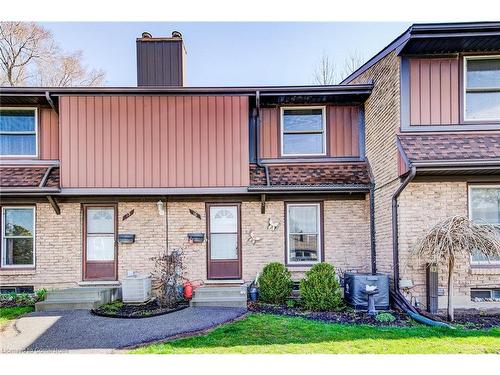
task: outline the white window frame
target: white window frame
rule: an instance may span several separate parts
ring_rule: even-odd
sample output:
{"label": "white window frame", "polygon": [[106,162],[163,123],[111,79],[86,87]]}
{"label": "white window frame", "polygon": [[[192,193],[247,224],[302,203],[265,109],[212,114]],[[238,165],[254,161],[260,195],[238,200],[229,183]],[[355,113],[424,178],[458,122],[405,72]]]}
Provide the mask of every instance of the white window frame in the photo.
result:
{"label": "white window frame", "polygon": [[[326,156],[327,152],[326,147],[326,140],[327,136],[326,131],[326,106],[285,106],[280,108],[280,134],[281,152],[281,156],[286,157],[309,156]],[[302,110],[304,109],[322,109],[322,121],[323,149],[323,153],[300,153],[296,154],[284,153],[284,110]],[[304,131],[303,134],[315,133],[319,133],[319,131]],[[296,134],[300,134],[302,132],[296,132]],[[294,133],[292,132],[286,132],[289,133]]]}
{"label": "white window frame", "polygon": [[[464,121],[469,122],[479,122],[500,121],[500,115],[495,118],[471,119],[467,118],[467,102],[466,104],[467,96],[467,64],[468,60],[479,60],[496,59],[500,59],[500,55],[477,55],[472,56],[464,56],[463,67],[464,65],[463,74],[463,86],[462,90],[463,100],[463,115]],[[486,92],[487,90],[500,91],[500,87],[483,87],[475,89],[479,92]]]}
{"label": "white window frame", "polygon": [[[305,202],[298,203],[290,202],[286,204],[286,236],[286,265],[295,265],[310,266],[322,262],[322,232],[321,211],[321,203],[313,202],[309,203]],[[317,233],[301,233],[305,235],[310,234],[318,234],[318,250],[317,248],[318,260],[310,262],[296,261],[290,261],[290,229],[289,208],[297,206],[317,206],[317,222],[318,224]]]}
{"label": "white window frame", "polygon": [[[489,184],[485,185],[477,184],[473,184],[468,186],[468,216],[471,221],[472,219],[472,199],[471,190],[475,188],[483,188],[500,189],[500,184]],[[474,261],[471,255],[470,259],[471,265],[478,266],[488,265],[491,266],[500,266],[500,260],[482,261]]]}
{"label": "white window frame", "polygon": [[[38,107],[0,107],[0,110],[34,110],[35,132],[35,154],[24,154],[18,155],[14,154],[8,155],[0,155],[0,159],[5,158],[38,158],[39,154],[39,135],[38,112]],[[3,131],[5,132],[0,131],[0,134],[32,134],[32,132],[15,132]]]}
{"label": "white window frame", "polygon": [[[36,264],[36,206],[3,206],[1,212],[1,218],[2,222],[1,231],[1,268],[35,268]],[[5,209],[31,209],[33,212],[33,260],[31,264],[13,265],[8,265],[5,260],[6,250],[5,222]],[[28,238],[25,236],[6,236],[9,238]]]}

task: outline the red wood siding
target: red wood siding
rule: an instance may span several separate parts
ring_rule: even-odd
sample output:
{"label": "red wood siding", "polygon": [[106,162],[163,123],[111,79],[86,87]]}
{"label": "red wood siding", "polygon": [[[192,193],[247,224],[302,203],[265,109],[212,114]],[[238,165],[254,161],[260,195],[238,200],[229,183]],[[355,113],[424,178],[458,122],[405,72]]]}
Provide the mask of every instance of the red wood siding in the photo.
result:
{"label": "red wood siding", "polygon": [[59,135],[58,116],[52,109],[44,108],[40,108],[38,113],[39,119],[39,137],[40,159],[47,160],[59,160]]}
{"label": "red wood siding", "polygon": [[[327,122],[327,156],[334,157],[359,157],[359,118],[360,114],[359,107],[355,106],[327,106],[326,110]],[[281,153],[280,120],[280,108],[263,108],[261,111],[261,122],[262,130],[260,144],[261,142],[261,156],[263,159],[268,158],[279,158]]]}
{"label": "red wood siding", "polygon": [[61,183],[64,188],[137,188],[179,187],[223,187],[248,185],[249,146],[248,131],[248,97],[240,96],[61,96],[60,107],[62,146],[61,159]]}
{"label": "red wood siding", "polygon": [[441,58],[423,59],[409,59],[410,75],[410,121],[411,125],[446,125],[459,123],[459,62],[457,58]]}

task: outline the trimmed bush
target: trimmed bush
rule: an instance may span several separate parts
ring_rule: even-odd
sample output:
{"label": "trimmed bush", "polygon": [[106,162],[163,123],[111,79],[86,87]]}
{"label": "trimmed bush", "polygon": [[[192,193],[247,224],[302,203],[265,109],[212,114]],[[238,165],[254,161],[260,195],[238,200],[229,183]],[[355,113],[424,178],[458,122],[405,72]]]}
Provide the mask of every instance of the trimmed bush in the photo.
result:
{"label": "trimmed bush", "polygon": [[277,304],[284,304],[291,295],[293,283],[291,279],[291,274],[283,264],[274,262],[269,264],[264,267],[263,271],[258,280],[259,288],[259,298],[262,302]]}
{"label": "trimmed bush", "polygon": [[300,292],[301,302],[304,308],[315,311],[320,311],[335,310],[341,306],[342,300],[339,283],[336,276],[334,267],[330,264],[324,263],[318,263],[313,266],[306,274],[305,278],[300,283]]}

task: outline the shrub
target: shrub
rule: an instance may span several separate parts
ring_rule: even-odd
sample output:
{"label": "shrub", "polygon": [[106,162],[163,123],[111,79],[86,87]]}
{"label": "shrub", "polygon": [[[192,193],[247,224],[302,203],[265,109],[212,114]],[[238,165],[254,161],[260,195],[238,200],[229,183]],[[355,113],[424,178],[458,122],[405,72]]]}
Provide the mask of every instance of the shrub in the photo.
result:
{"label": "shrub", "polygon": [[389,322],[393,322],[397,319],[390,313],[384,312],[386,313],[379,313],[375,318],[376,320],[380,322],[384,322],[388,323]]}
{"label": "shrub", "polygon": [[47,293],[46,289],[42,289],[44,288],[36,290],[37,301],[44,301],[45,299],[46,293]]}
{"label": "shrub", "polygon": [[291,294],[293,282],[292,282],[290,273],[283,264],[277,263],[270,263],[264,267],[263,271],[258,280],[259,286],[259,299],[264,302],[276,304],[284,304]]}
{"label": "shrub", "polygon": [[342,302],[342,299],[340,291],[340,286],[336,276],[334,267],[330,264],[324,263],[318,263],[311,268],[306,274],[305,278],[300,283],[300,295],[302,304],[307,310],[320,311],[333,310],[339,308]]}

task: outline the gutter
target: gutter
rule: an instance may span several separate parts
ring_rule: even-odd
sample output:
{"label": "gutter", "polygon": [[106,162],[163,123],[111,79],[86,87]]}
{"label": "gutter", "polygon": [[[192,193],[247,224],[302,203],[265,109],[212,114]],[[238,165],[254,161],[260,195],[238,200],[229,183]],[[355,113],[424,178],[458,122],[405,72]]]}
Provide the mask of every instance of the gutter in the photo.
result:
{"label": "gutter", "polygon": [[254,119],[256,126],[256,162],[257,166],[264,169],[266,181],[266,187],[269,187],[270,185],[269,173],[268,166],[261,163],[260,156],[260,139],[261,129],[260,106],[260,91],[257,90],[255,93],[256,101],[256,105],[254,113]]}
{"label": "gutter", "polygon": [[270,186],[248,186],[248,192],[276,193],[284,193],[307,192],[314,192],[316,193],[321,192],[330,193],[334,192],[345,193],[367,193],[371,189],[369,185],[341,185],[319,186],[314,186],[306,185],[302,186],[292,185],[274,185]]}

